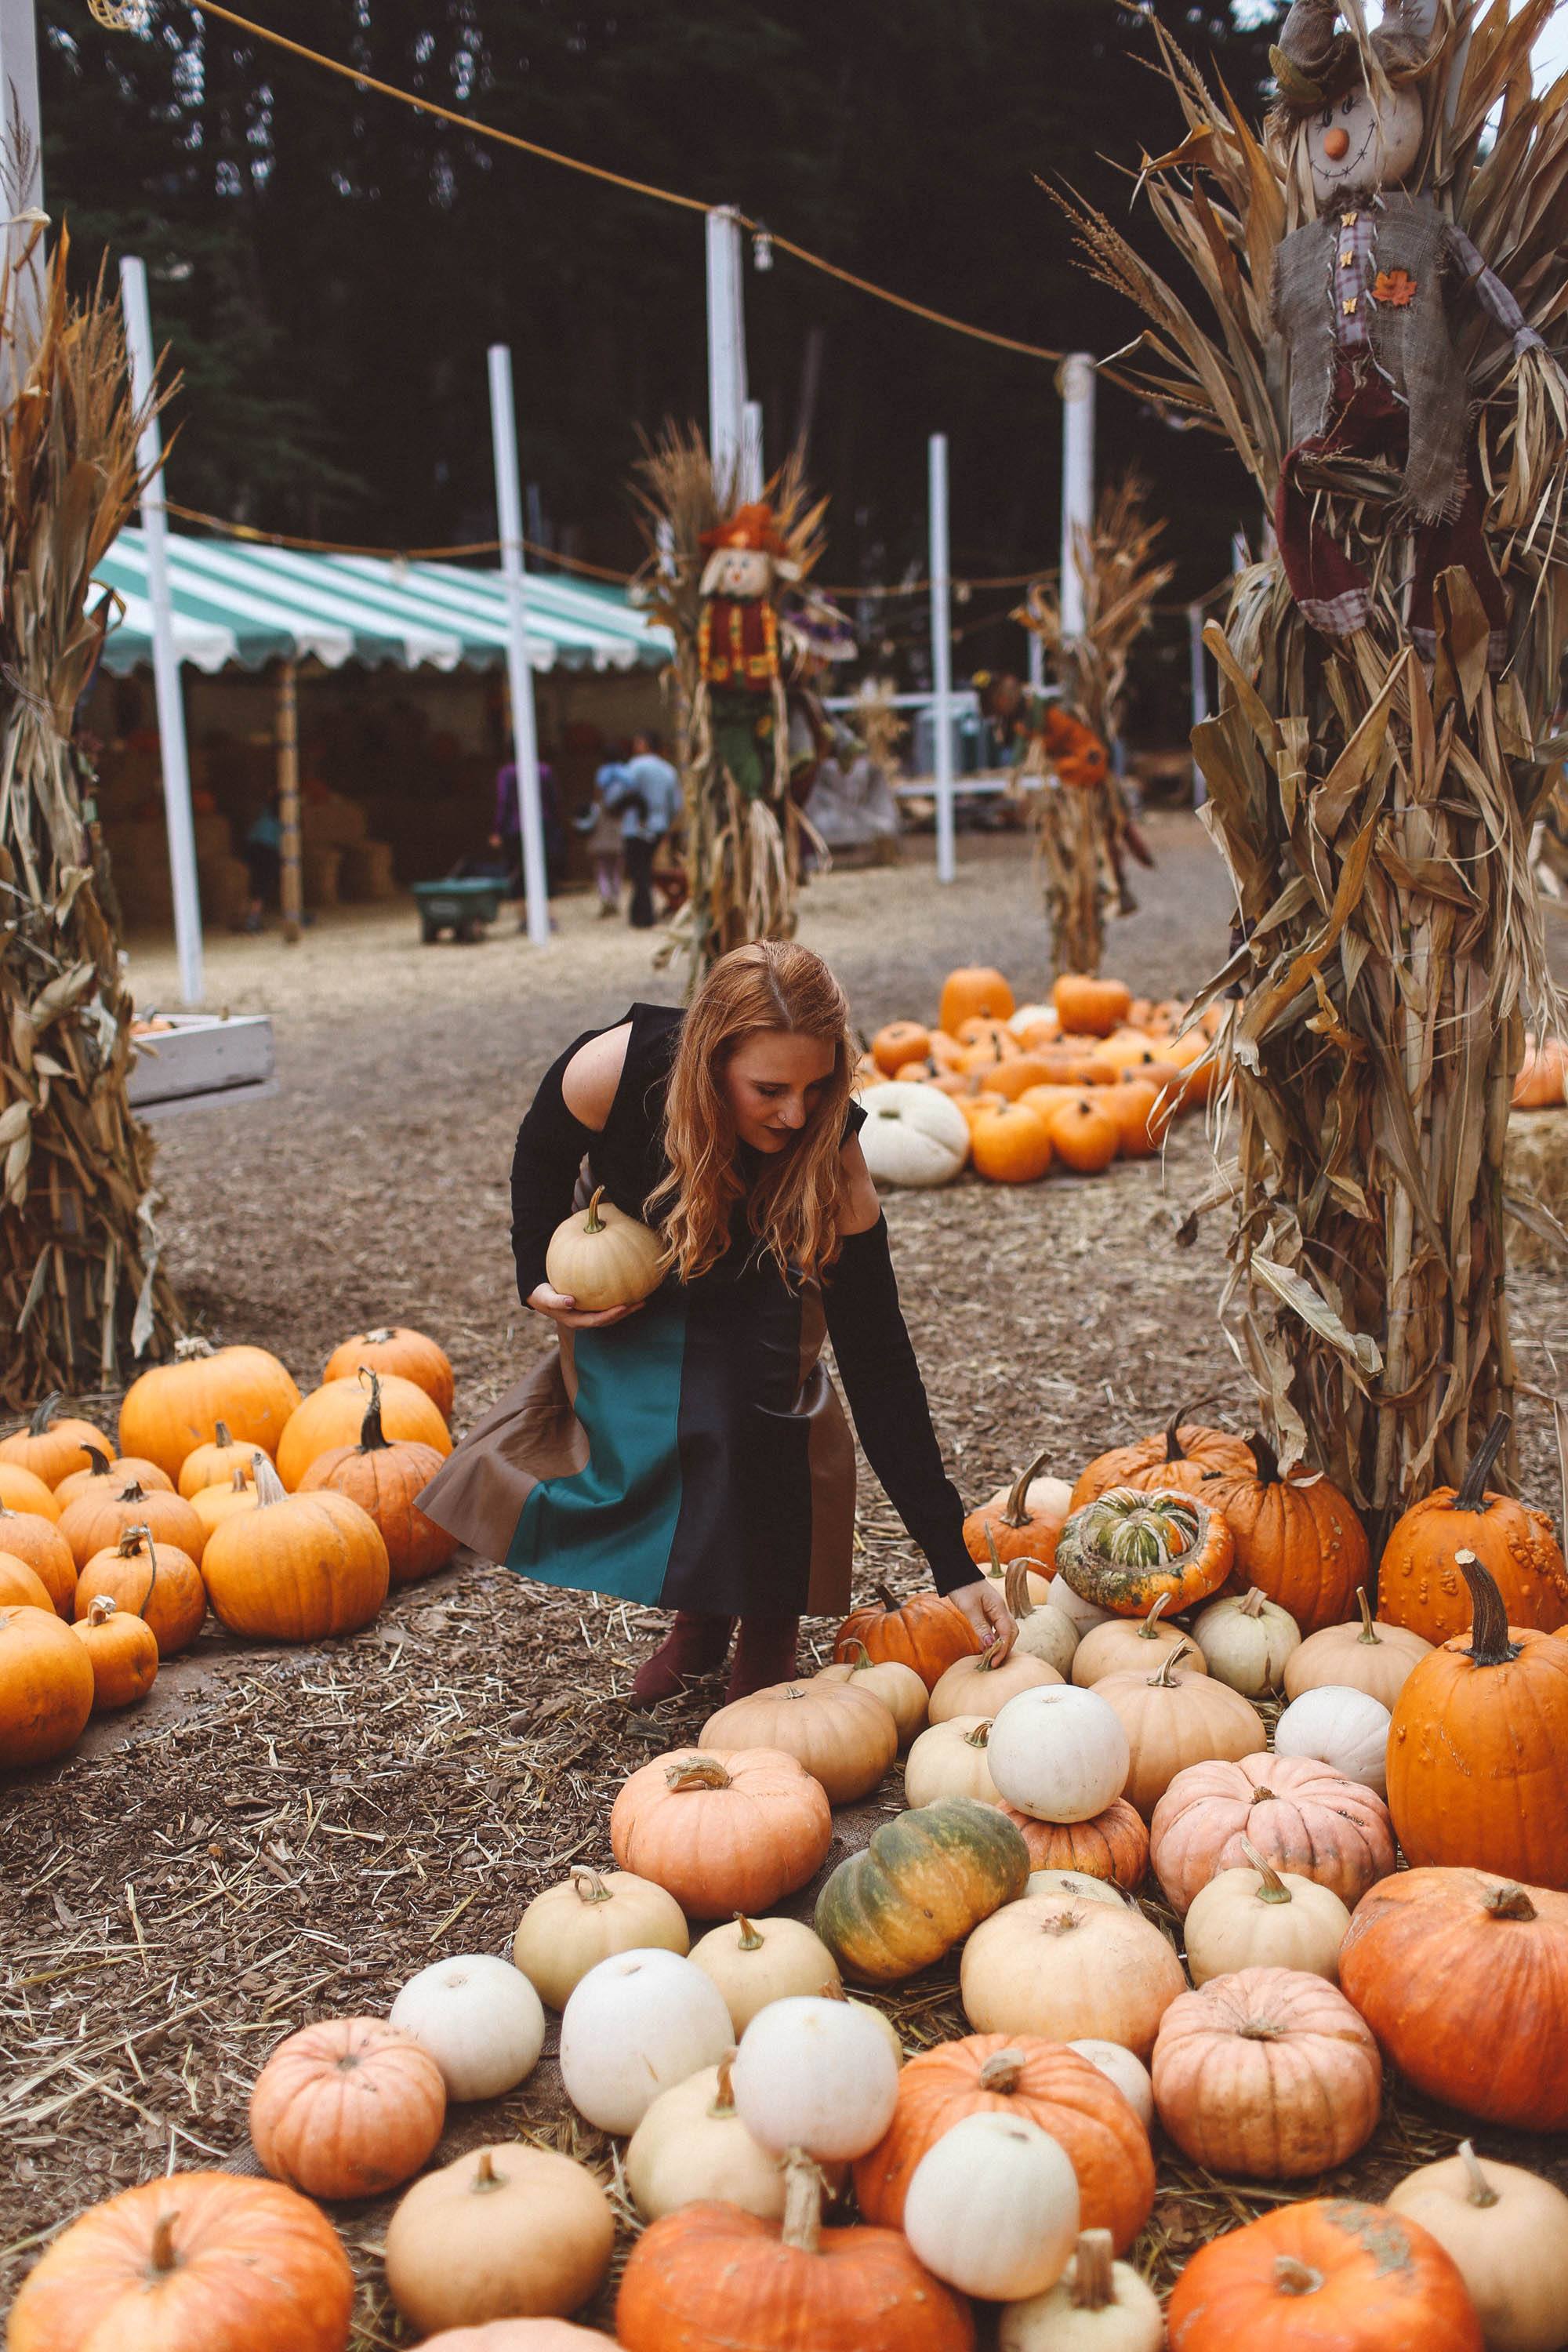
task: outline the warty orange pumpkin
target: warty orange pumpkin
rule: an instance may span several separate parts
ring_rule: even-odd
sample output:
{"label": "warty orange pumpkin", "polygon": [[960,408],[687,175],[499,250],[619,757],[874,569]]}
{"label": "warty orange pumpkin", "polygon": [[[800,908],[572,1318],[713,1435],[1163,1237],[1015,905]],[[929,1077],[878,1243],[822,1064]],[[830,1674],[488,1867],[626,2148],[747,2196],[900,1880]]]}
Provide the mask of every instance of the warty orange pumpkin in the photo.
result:
{"label": "warty orange pumpkin", "polygon": [[1438,1643],[1464,1632],[1470,1619],[1470,1598],[1455,1563],[1457,1549],[1465,1548],[1476,1556],[1500,1588],[1508,1623],[1552,1632],[1568,1623],[1568,1568],[1546,1515],[1487,1486],[1486,1480],[1510,1427],[1509,1415],[1497,1415],[1459,1489],[1441,1486],[1404,1514],[1389,1534],[1378,1572],[1378,1613]]}
{"label": "warty orange pumpkin", "polygon": [[1339,2197],[1291,2202],[1199,2248],[1176,2283],[1166,2314],[1170,2352],[1482,2352],[1481,2326],[1458,2267],[1426,2229],[1382,2207]]}

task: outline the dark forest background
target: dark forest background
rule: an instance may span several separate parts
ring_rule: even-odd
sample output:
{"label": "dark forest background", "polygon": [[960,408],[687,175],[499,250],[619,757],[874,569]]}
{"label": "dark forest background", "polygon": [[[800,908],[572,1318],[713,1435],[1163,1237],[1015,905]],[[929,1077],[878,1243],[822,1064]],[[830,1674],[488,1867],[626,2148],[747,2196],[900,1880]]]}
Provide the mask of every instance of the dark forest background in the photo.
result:
{"label": "dark forest background", "polygon": [[[512,345],[531,520],[559,548],[628,568],[639,554],[626,489],[640,432],[707,412],[702,219],[463,135],[163,0],[142,37],[100,31],[80,0],[41,0],[47,201],[70,222],[79,269],[137,250],[150,268],[156,336],[184,375],[169,490],[181,502],[267,528],[396,546],[465,541],[494,530],[484,349],[497,338]],[[1159,236],[1133,196],[1138,156],[1175,143],[1183,125],[1153,64],[1152,14],[1255,111],[1267,71],[1268,31],[1238,31],[1224,0],[1156,0],[1142,15],[1104,0],[253,0],[257,20],[389,80],[587,159],[752,215],[860,274],[982,325],[1048,345],[1110,352],[1135,331],[1128,309],[1085,277],[1040,179],[1071,182],[1158,250]],[[984,575],[1054,561],[1061,429],[1050,368],[921,323],[780,256],[765,275],[747,260],[750,388],[763,402],[770,466],[804,427],[813,483],[832,495],[827,579],[878,580],[924,565],[926,435],[950,434],[954,572]],[[1140,458],[1181,568],[1173,594],[1196,594],[1227,569],[1230,531],[1254,522],[1247,484],[1217,442],[1172,430],[1114,387],[1101,388],[1100,476]]]}

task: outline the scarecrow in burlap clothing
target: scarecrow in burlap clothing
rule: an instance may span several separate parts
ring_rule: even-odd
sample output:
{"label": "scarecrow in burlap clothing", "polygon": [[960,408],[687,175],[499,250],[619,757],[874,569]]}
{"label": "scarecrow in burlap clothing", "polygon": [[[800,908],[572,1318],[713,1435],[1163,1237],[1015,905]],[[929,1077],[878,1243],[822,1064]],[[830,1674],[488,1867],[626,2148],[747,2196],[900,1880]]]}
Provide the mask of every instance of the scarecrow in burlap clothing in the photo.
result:
{"label": "scarecrow in burlap clothing", "polygon": [[781,798],[788,784],[787,717],[780,656],[778,589],[799,577],[799,567],[788,557],[771,506],[761,502],[742,505],[726,521],[702,535],[701,545],[710,551],[700,583],[699,676],[706,694],[708,728],[712,754],[746,801]]}
{"label": "scarecrow in burlap clothing", "polygon": [[1365,573],[1331,535],[1315,504],[1325,460],[1380,459],[1399,475],[1394,528],[1414,527],[1415,565],[1409,586],[1408,629],[1418,654],[1434,655],[1433,587],[1445,568],[1458,566],[1470,577],[1489,626],[1489,666],[1500,670],[1507,655],[1508,597],[1484,541],[1470,418],[1473,393],[1456,349],[1454,309],[1461,296],[1476,299],[1511,343],[1519,366],[1552,365],[1510,293],[1431,197],[1413,192],[1430,148],[1421,76],[1428,54],[1417,0],[1388,0],[1381,26],[1363,43],[1352,31],[1335,32],[1336,0],[1294,0],[1272,58],[1280,94],[1274,128],[1293,145],[1295,168],[1306,166],[1317,217],[1282,239],[1276,258],[1271,312],[1289,359],[1289,450],[1279,472],[1274,520],[1286,575],[1299,607],[1314,627],[1337,639],[1368,625],[1372,592]]}

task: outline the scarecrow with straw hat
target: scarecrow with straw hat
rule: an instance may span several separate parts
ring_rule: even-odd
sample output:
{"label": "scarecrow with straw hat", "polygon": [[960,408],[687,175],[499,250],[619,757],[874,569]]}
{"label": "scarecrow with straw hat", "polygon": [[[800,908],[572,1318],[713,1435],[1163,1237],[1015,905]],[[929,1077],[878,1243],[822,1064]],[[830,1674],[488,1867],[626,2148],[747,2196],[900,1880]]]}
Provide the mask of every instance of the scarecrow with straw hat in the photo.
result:
{"label": "scarecrow with straw hat", "polygon": [[799,567],[790,559],[771,505],[760,501],[742,504],[726,520],[700,537],[708,556],[700,584],[699,672],[707,694],[712,751],[746,800],[775,797],[788,785],[786,724],[779,641],[778,587],[799,577]]}

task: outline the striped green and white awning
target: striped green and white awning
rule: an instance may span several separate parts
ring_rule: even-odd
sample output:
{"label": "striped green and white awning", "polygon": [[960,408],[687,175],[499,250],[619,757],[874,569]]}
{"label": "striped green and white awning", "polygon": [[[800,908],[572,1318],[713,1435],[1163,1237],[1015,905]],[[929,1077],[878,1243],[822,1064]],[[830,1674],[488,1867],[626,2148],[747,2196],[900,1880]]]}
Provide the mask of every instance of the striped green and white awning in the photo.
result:
{"label": "striped green and white awning", "polygon": [[[331,668],[351,661],[404,667],[497,667],[505,662],[507,625],[505,584],[500,571],[469,570],[455,564],[322,555],[169,533],[168,546],[176,651],[179,661],[213,673],[233,664],[253,670],[276,658],[315,659]],[[668,633],[650,625],[620,589],[531,572],[526,586],[528,651],[535,670],[661,667],[672,656]],[[95,578],[122,606],[105,643],[104,667],[119,675],[152,661],[152,625],[143,533],[127,528],[97,567]]]}

